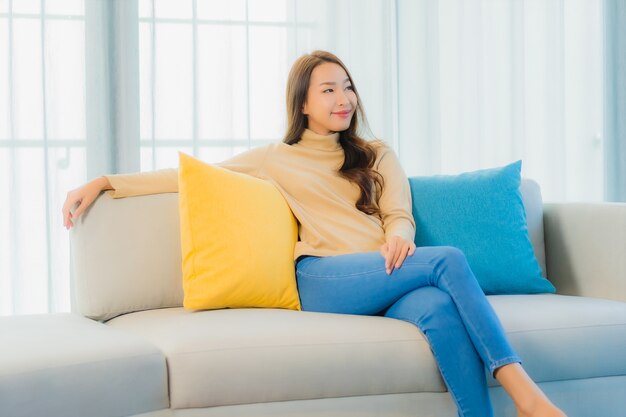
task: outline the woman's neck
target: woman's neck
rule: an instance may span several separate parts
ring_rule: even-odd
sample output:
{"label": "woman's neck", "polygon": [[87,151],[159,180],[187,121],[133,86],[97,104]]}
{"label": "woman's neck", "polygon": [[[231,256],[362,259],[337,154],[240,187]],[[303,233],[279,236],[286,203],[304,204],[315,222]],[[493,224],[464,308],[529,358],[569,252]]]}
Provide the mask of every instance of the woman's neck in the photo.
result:
{"label": "woman's neck", "polygon": [[338,150],[342,148],[339,142],[339,132],[334,132],[330,134],[326,135],[322,135],[315,132],[307,128],[302,134],[299,142],[297,143],[305,147],[328,151],[334,151]]}

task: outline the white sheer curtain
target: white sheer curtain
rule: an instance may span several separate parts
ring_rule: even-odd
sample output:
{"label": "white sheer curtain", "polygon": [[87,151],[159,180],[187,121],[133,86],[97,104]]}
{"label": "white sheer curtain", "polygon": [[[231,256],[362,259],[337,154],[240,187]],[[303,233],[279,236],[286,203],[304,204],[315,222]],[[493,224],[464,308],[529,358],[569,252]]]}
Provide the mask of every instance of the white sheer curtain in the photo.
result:
{"label": "white sheer curtain", "polygon": [[451,0],[435,2],[400,1],[398,19],[400,123],[399,152],[409,174],[451,173],[499,165],[518,159],[523,159],[523,175],[535,179],[540,183],[545,200],[603,201],[604,166],[603,161],[603,31],[602,2],[598,0],[499,1],[487,0],[470,2]]}
{"label": "white sheer curtain", "polygon": [[47,1],[42,1],[2,0],[0,4],[0,315],[69,310],[69,288],[67,231],[61,225],[60,210],[69,187],[84,181],[86,175],[85,130],[85,67],[84,6],[82,1]]}
{"label": "white sheer curtain", "polygon": [[337,54],[349,67],[361,95],[373,133],[395,147],[409,176],[452,173],[494,166],[523,158],[523,175],[539,180],[546,200],[603,200],[603,43],[602,0],[439,0],[231,0],[0,0],[0,311],[0,315],[69,310],[69,256],[67,232],[61,226],[60,210],[67,191],[100,174],[176,167],[179,149],[212,163],[252,147],[280,139],[285,128],[284,88],[291,63],[302,53],[324,48]]}

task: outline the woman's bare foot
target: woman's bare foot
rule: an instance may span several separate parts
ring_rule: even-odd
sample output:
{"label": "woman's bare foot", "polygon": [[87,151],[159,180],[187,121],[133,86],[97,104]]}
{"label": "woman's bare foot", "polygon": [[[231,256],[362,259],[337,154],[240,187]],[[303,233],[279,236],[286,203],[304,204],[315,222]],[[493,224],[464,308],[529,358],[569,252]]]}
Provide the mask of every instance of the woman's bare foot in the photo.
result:
{"label": "woman's bare foot", "polygon": [[512,363],[498,368],[495,372],[495,377],[511,397],[516,407],[517,413],[517,417],[567,417],[565,413],[555,406],[546,396],[543,392],[531,379],[519,363]]}
{"label": "woman's bare foot", "polygon": [[567,417],[565,413],[554,405],[545,397],[538,396],[535,401],[528,404],[524,407],[517,407],[517,417]]}

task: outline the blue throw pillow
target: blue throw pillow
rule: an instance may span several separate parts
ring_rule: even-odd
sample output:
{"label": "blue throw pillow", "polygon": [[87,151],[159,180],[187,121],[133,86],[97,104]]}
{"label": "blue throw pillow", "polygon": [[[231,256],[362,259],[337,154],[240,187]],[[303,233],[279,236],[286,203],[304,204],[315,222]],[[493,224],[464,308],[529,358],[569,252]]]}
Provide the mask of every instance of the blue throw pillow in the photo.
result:
{"label": "blue throw pillow", "polygon": [[541,269],[534,254],[528,231],[524,206],[519,189],[520,183],[521,160],[506,166],[455,175],[443,175],[409,178],[413,203],[413,214],[416,224],[416,246],[455,246],[463,251],[483,291],[488,294],[554,293],[556,288],[542,274]]}

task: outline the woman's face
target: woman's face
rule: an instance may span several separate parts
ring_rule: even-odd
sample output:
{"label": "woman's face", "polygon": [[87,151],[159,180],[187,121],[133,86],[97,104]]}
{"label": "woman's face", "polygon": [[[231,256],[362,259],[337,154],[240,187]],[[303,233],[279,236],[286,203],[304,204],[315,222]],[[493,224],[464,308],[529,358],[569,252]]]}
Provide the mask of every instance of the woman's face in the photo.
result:
{"label": "woman's face", "polygon": [[323,63],[314,68],[312,72],[306,100],[302,113],[308,116],[308,128],[318,134],[325,135],[346,130],[349,126],[357,105],[357,98],[350,81],[345,71],[340,65],[333,63]]}

